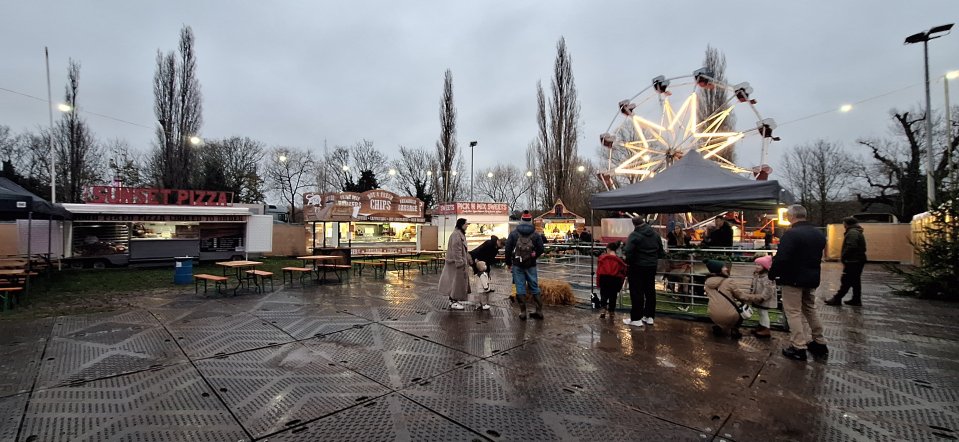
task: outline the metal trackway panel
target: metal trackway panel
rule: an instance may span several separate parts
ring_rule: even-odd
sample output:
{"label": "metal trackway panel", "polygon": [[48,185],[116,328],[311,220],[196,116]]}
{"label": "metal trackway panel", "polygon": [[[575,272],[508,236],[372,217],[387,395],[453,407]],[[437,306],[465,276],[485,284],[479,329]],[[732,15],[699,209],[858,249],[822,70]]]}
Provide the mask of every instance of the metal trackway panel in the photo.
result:
{"label": "metal trackway panel", "polygon": [[326,307],[311,306],[299,307],[293,310],[266,311],[261,310],[250,312],[264,321],[276,326],[297,339],[307,339],[333,333],[352,328],[359,325],[368,324],[370,320]]}
{"label": "metal trackway panel", "polygon": [[434,413],[399,395],[391,394],[343,411],[319,420],[296,427],[268,438],[272,442],[354,441],[359,442],[426,441],[468,441],[483,440],[481,436]]}
{"label": "metal trackway panel", "polygon": [[268,323],[247,313],[242,313],[235,315],[223,317],[197,319],[182,319],[169,323],[166,327],[189,357],[193,359],[231,353],[291,342],[290,336]]}
{"label": "metal trackway panel", "polygon": [[37,387],[44,388],[79,381],[87,381],[120,374],[138,371],[161,365],[167,365],[185,361],[186,357],[166,330],[155,323],[151,326],[118,322],[89,323],[87,328],[79,329],[61,337],[53,337],[49,343],[41,366]]}
{"label": "metal trackway panel", "polygon": [[197,367],[240,420],[244,427],[257,438],[337,411],[390,392],[390,390],[360,375],[338,366],[298,342],[286,345],[197,361]]}
{"label": "metal trackway panel", "polygon": [[191,298],[189,299],[180,299],[157,306],[153,307],[148,307],[148,310],[158,318],[161,323],[168,324],[176,321],[187,320],[197,321],[205,319],[213,319],[237,315],[243,311],[233,307],[217,300],[207,300]]}
{"label": "metal trackway panel", "polygon": [[19,394],[21,395],[0,398],[0,442],[11,442],[15,440],[21,419],[24,415],[24,411],[28,398],[28,394]]}
{"label": "metal trackway panel", "polygon": [[714,357],[715,349],[708,353],[699,353],[700,347],[690,340],[684,343],[674,336],[670,337],[671,346],[663,348],[654,342],[643,343],[649,336],[627,330],[613,332],[609,339],[634,347],[624,356],[615,357],[601,351],[610,351],[611,343],[599,341],[596,347],[557,340],[538,340],[490,358],[488,361],[508,367],[526,367],[543,379],[548,379],[556,385],[608,400],[612,400],[637,410],[711,434],[718,428],[717,416],[724,419],[736,406],[739,397],[747,390],[753,376],[762,364],[763,359],[732,348],[720,358]]}
{"label": "metal trackway panel", "polygon": [[0,336],[4,336],[4,341],[1,345],[13,345],[25,343],[33,343],[42,342],[50,337],[54,321],[54,318],[42,318],[42,319],[19,321],[0,321]]}
{"label": "metal trackway panel", "polygon": [[[926,392],[935,393],[938,388],[915,380],[872,375],[853,368],[831,367],[820,358],[817,363],[806,366],[789,361],[771,361],[766,364],[750,392],[750,401],[734,413],[719,435],[729,434],[733,439],[748,440],[758,437],[760,433],[777,434],[782,438],[799,437],[828,441],[851,440],[937,440],[955,438],[959,435],[959,414],[943,406],[956,402],[942,402],[949,397],[924,397]],[[753,413],[765,404],[781,402],[783,397],[790,398],[785,404],[786,408],[771,408],[761,413]]]}
{"label": "metal trackway panel", "polygon": [[305,342],[311,350],[340,365],[362,374],[386,386],[398,389],[475,361],[476,357],[392,329],[379,324],[372,324],[362,327],[341,332]]}
{"label": "metal trackway panel", "polygon": [[619,404],[583,394],[582,390],[554,384],[531,371],[520,368],[513,370],[486,362],[478,362],[401,391],[404,396],[477,432],[498,440],[639,440],[649,436],[661,440],[702,440],[706,435],[688,428],[655,418]]}
{"label": "metal trackway panel", "polygon": [[248,440],[247,435],[189,363],[175,366],[90,382],[82,385],[35,391],[25,414],[21,440],[51,441],[208,441],[212,442]]}
{"label": "metal trackway panel", "polygon": [[44,346],[43,342],[0,346],[0,397],[29,392],[32,387],[38,371]]}
{"label": "metal trackway panel", "polygon": [[117,324],[133,326],[138,326],[142,328],[150,327],[159,325],[155,317],[149,312],[145,310],[131,310],[129,311],[98,313],[83,315],[58,317],[55,322],[52,335],[54,337],[65,337],[72,336],[85,330],[92,330],[104,324]]}

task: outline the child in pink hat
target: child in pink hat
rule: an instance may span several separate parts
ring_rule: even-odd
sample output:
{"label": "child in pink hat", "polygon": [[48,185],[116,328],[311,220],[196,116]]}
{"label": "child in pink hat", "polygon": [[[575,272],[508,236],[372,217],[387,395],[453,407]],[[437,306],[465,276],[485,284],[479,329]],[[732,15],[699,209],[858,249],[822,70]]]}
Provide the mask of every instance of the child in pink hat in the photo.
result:
{"label": "child in pink hat", "polygon": [[768,278],[768,272],[772,264],[772,255],[766,255],[754,259],[755,266],[751,290],[754,293],[761,296],[763,301],[757,304],[754,304],[759,312],[759,321],[760,325],[757,329],[753,331],[753,335],[760,339],[771,338],[770,326],[769,309],[778,307],[778,299],[775,283]]}

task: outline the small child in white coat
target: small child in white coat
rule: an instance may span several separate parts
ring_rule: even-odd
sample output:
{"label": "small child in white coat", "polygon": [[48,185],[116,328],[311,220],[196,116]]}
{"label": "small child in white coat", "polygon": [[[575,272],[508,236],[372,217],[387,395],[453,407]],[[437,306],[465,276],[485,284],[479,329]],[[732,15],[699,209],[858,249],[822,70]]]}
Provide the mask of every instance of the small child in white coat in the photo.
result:
{"label": "small child in white coat", "polygon": [[777,291],[775,283],[768,278],[768,272],[772,263],[772,256],[767,255],[754,259],[755,269],[753,273],[753,278],[751,290],[754,293],[761,296],[763,301],[757,304],[754,304],[759,312],[759,327],[753,331],[753,335],[758,338],[765,339],[771,337],[770,327],[769,310],[778,307]]}

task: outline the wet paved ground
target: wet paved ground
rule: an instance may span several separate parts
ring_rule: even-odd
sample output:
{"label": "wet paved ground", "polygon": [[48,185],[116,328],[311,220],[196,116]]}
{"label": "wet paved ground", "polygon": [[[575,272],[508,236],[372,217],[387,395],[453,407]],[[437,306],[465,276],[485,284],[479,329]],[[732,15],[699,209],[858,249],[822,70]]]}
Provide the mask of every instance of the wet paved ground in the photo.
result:
{"label": "wet paved ground", "polygon": [[[600,320],[592,310],[569,307],[548,308],[545,321],[519,321],[505,298],[509,288],[501,272],[494,308],[487,312],[448,312],[444,301],[431,294],[437,275],[388,275],[385,280],[354,276],[350,284],[285,288],[266,295],[247,294],[232,298],[185,296],[174,299],[143,298],[140,310],[22,322],[0,322],[5,344],[0,347],[0,441],[85,441],[116,440],[183,441],[454,440],[953,440],[959,438],[959,332],[954,307],[888,296],[890,275],[871,265],[864,274],[866,308],[819,307],[831,342],[829,359],[799,363],[782,358],[783,332],[765,343],[748,337],[738,341],[711,337],[709,323],[662,317],[644,330],[628,329],[618,320]],[[826,264],[824,294],[837,286],[839,265]]]}

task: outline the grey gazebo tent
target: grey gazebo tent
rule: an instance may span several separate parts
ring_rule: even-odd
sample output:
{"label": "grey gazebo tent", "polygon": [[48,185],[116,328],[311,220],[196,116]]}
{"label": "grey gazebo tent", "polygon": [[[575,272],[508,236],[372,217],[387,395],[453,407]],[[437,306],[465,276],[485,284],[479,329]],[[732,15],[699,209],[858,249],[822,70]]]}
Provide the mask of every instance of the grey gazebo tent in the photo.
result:
{"label": "grey gazebo tent", "polygon": [[590,200],[591,210],[620,210],[638,213],[667,213],[706,212],[735,209],[744,210],[756,209],[761,210],[773,208],[781,204],[791,202],[791,195],[775,181],[758,181],[742,177],[720,167],[717,163],[703,158],[701,154],[695,151],[687,154],[667,169],[652,178],[617,189],[593,195]]}
{"label": "grey gazebo tent", "polygon": [[25,189],[7,178],[0,177],[0,220],[10,220],[34,218],[65,219],[72,219],[71,214],[61,206],[50,203]]}

